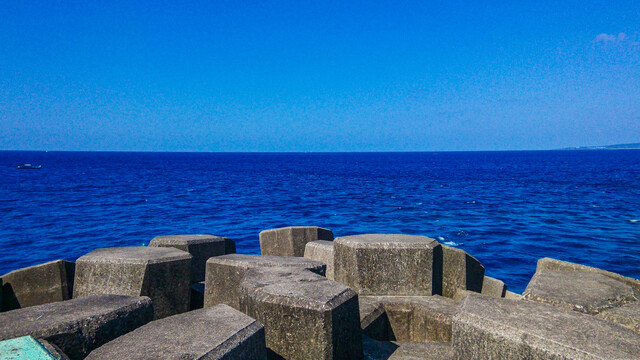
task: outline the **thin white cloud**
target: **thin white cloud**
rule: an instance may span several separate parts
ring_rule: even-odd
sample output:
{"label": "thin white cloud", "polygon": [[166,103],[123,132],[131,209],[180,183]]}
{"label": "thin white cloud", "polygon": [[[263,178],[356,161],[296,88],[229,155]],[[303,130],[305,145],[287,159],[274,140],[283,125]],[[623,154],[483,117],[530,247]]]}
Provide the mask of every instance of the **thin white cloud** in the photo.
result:
{"label": "thin white cloud", "polygon": [[611,44],[623,44],[636,45],[640,44],[636,40],[637,36],[630,36],[625,33],[621,32],[617,34],[613,34],[603,33],[597,35],[593,41],[594,43]]}

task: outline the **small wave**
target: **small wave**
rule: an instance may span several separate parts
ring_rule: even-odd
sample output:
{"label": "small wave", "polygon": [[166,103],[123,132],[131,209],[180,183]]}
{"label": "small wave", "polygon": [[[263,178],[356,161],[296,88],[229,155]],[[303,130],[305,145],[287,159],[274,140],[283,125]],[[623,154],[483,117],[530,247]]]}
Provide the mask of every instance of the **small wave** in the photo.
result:
{"label": "small wave", "polygon": [[640,219],[632,219],[628,221],[631,223],[640,223]]}
{"label": "small wave", "polygon": [[444,237],[440,236],[439,236],[435,238],[439,241],[443,241],[446,239]]}
{"label": "small wave", "polygon": [[458,246],[462,244],[458,243],[457,243],[453,241],[448,241],[444,242],[445,245],[452,246]]}

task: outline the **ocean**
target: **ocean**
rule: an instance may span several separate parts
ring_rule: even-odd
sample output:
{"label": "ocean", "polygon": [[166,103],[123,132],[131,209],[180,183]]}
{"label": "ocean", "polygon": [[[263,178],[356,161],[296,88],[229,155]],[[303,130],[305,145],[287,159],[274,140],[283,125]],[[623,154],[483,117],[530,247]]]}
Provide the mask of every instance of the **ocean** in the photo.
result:
{"label": "ocean", "polygon": [[[187,153],[43,152],[1,151],[0,159],[0,273],[56,259],[74,260],[95,248],[146,244],[157,235],[207,233],[231,238],[236,241],[238,253],[260,254],[258,234],[261,230],[294,225],[311,225],[330,228],[337,237],[363,233],[399,233],[429,236],[445,244],[463,249],[481,261],[488,275],[503,280],[510,290],[521,293],[534,272],[537,258],[550,257],[597,267],[640,279],[640,150],[594,150],[587,151],[451,152],[398,153]],[[20,163],[41,164],[40,170],[16,169]]]}

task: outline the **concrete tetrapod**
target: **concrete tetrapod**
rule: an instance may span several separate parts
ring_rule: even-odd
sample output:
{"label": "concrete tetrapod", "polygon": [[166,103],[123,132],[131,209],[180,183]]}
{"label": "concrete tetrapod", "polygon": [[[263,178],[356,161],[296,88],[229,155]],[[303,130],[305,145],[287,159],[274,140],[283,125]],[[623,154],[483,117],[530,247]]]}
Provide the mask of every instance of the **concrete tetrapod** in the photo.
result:
{"label": "concrete tetrapod", "polygon": [[191,261],[192,257],[189,253],[174,248],[154,247],[119,247],[98,249],[79,258],[76,263],[76,272],[74,288],[74,298],[98,294],[113,294],[135,296],[148,296],[153,300],[154,314],[156,319],[188,311],[190,300]]}
{"label": "concrete tetrapod", "polygon": [[304,256],[305,250],[305,245],[309,242],[320,240],[332,241],[334,236],[331,230],[313,226],[294,226],[261,231],[259,235],[261,252],[262,255],[283,256],[295,256],[300,257]]}
{"label": "concrete tetrapod", "polygon": [[326,264],[300,257],[263,256],[238,254],[230,254],[211,258],[207,261],[207,265],[204,295],[204,307],[207,307],[223,303],[239,310],[239,302],[238,289],[241,281],[247,271],[253,268],[270,267],[285,267],[306,269],[321,275],[325,274]]}
{"label": "concrete tetrapod", "polygon": [[359,300],[361,315],[361,327],[366,335],[376,340],[393,341],[426,342],[451,342],[452,326],[452,320],[459,306],[454,300],[436,295],[434,296],[360,296]]}
{"label": "concrete tetrapod", "polygon": [[334,242],[334,250],[335,280],[348,286],[361,295],[391,295],[424,296],[442,293],[442,247],[437,241],[428,237],[392,234],[364,234],[337,238]]}
{"label": "concrete tetrapod", "polygon": [[266,360],[267,356],[263,326],[248,316],[226,305],[218,305],[210,308],[196,310],[154,321],[112,341],[91,352],[86,360],[162,360],[185,359],[192,360]]}
{"label": "concrete tetrapod", "polygon": [[363,355],[357,296],[352,290],[341,284],[303,269],[274,267],[253,269],[247,272],[240,286],[240,310],[264,324],[267,344],[271,358],[298,359],[334,359],[362,359]]}
{"label": "concrete tetrapod", "polygon": [[172,247],[192,254],[191,283],[201,282],[205,280],[205,275],[206,261],[211,257],[223,255],[230,253],[235,253],[235,245],[232,246],[233,252],[227,252],[229,247],[228,243],[233,241],[228,238],[206,234],[202,235],[178,235],[160,236],[153,238],[149,244],[150,247]]}
{"label": "concrete tetrapod", "polygon": [[561,309],[550,305],[520,300],[511,300],[471,294],[462,301],[460,310],[454,318],[453,325],[453,346],[458,359],[528,359],[532,360],[545,359],[561,359],[565,360],[582,359],[596,360],[625,359],[638,359],[640,352],[640,336],[630,330],[585,314]]}
{"label": "concrete tetrapod", "polygon": [[92,350],[103,344],[147,323],[153,319],[153,312],[151,301],[148,297],[134,297],[115,295],[96,295],[81,298],[29,307],[6,312],[0,314],[0,340],[4,340],[29,335],[39,339],[41,338],[57,346],[72,360],[82,359]]}
{"label": "concrete tetrapod", "polygon": [[477,292],[481,292],[483,288],[483,281],[485,270],[478,260],[461,249],[445,245],[442,245],[442,267],[443,271],[442,280],[442,295],[449,298],[454,298],[457,290],[467,290]]}
{"label": "concrete tetrapod", "polygon": [[2,276],[0,280],[3,295],[0,304],[0,308],[5,311],[71,299],[74,279],[75,264],[72,262],[61,260],[54,261],[12,271]]}
{"label": "concrete tetrapod", "polygon": [[317,240],[319,241],[308,242],[305,248],[304,257],[313,260],[321,262],[326,264],[326,277],[331,280],[334,280],[334,252],[333,241]]}

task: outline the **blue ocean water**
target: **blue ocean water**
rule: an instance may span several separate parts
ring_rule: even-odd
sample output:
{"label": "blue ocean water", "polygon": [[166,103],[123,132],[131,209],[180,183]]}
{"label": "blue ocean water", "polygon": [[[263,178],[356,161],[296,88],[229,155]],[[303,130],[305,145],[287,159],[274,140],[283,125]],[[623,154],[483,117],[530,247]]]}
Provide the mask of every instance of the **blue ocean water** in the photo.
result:
{"label": "blue ocean water", "polygon": [[[234,238],[239,253],[259,254],[258,232],[265,229],[293,225],[316,225],[332,229],[337,236],[365,233],[397,233],[425,235],[467,251],[483,262],[488,275],[504,280],[511,291],[522,292],[535,270],[536,259],[551,257],[598,267],[640,279],[640,150],[598,151],[476,152],[423,153],[100,153],[78,152],[0,152],[0,274],[19,268],[59,258],[73,260],[95,248],[146,244],[157,235],[188,233],[208,233]],[[42,164],[41,170],[20,170],[15,167],[21,163]]]}

